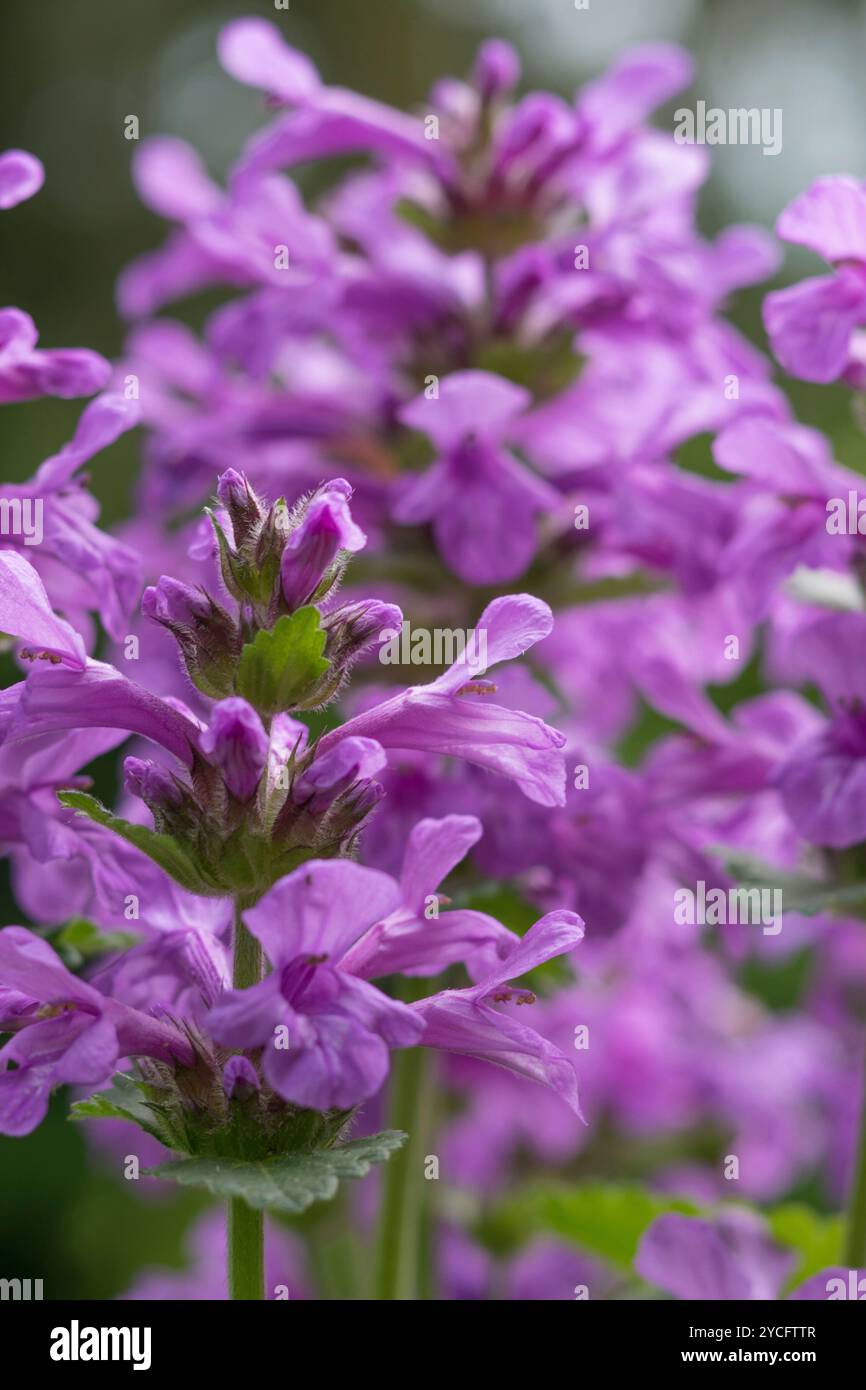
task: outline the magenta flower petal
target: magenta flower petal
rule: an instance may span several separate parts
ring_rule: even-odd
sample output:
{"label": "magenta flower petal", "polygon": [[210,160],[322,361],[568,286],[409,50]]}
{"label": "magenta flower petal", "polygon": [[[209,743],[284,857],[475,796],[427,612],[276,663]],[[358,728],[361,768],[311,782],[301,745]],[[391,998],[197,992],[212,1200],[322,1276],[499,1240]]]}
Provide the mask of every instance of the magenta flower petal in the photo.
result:
{"label": "magenta flower petal", "polygon": [[827,383],[839,377],[848,365],[852,332],[866,317],[866,274],[858,267],[846,267],[834,275],[808,279],[788,288],[767,295],[763,310],[765,326],[775,355],[788,372],[806,380]]}
{"label": "magenta flower petal", "polygon": [[321,757],[315,759],[308,769],[298,778],[293,789],[293,799],[299,803],[324,792],[323,806],[328,804],[337,791],[357,780],[370,779],[386,765],[386,753],[376,740],[358,737],[350,737],[336,744]]}
{"label": "magenta flower petal", "polygon": [[103,1000],[96,990],[69,972],[51,947],[32,932],[22,927],[11,926],[0,931],[0,973],[3,983],[44,1004],[75,1003],[89,1009],[91,1013],[99,1012]]}
{"label": "magenta flower petal", "polygon": [[105,392],[89,403],[81,414],[73,437],[58,454],[47,459],[37,471],[33,482],[46,491],[59,489],[69,483],[80,467],[113,443],[124,433],[138,424],[141,416],[139,401],[129,400],[115,392]]}
{"label": "magenta flower petal", "polygon": [[532,396],[525,388],[489,372],[472,370],[455,373],[441,381],[438,397],[428,399],[423,393],[401,409],[400,418],[411,428],[426,434],[440,450],[449,451],[469,435],[495,440],[501,439],[509,423],[532,404]]}
{"label": "magenta flower petal", "polygon": [[87,658],[82,638],[71,626],[54,613],[39,574],[19,553],[4,549],[0,554],[0,632],[20,638],[40,653],[44,652],[58,658],[69,667],[83,671]]}
{"label": "magenta flower petal", "polygon": [[300,523],[290,535],[281,558],[280,574],[283,596],[290,609],[294,610],[308,601],[341,551],[355,553],[365,546],[367,537],[352,519],[348,503],[352,489],[343,479],[336,479],[319,490],[306,506]]}
{"label": "magenta flower petal", "polygon": [[[548,604],[528,594],[504,596],[493,600],[483,611],[476,623],[476,631],[485,635],[488,671],[502,662],[515,659],[553,631],[553,614]],[[471,649],[468,647],[452,667],[428,685],[427,690],[455,694],[479,673],[470,666]]]}
{"label": "magenta flower petal", "polygon": [[393,879],[377,870],[362,867],[350,861],[313,861],[294,871],[269,890],[258,903],[244,914],[246,924],[262,943],[273,964],[287,961],[298,955],[325,956],[332,964],[339,961],[349,945],[369,927],[392,911],[399,901],[399,888]]}
{"label": "magenta flower petal", "polygon": [[427,897],[435,894],[440,884],[465,857],[469,850],[481,837],[484,828],[476,816],[450,815],[438,820],[426,818],[418,822],[410,833],[401,871],[400,882],[404,903],[415,912],[422,912]]}
{"label": "magenta flower petal", "polygon": [[657,1218],[642,1238],[635,1261],[636,1271],[650,1283],[681,1299],[690,1300],[735,1300],[776,1299],[785,1277],[794,1262],[794,1255],[773,1245],[761,1220],[747,1211],[735,1211],[713,1221],[672,1213]]}
{"label": "magenta flower petal", "polygon": [[222,66],[236,81],[261,89],[293,106],[317,95],[321,85],[315,66],[303,54],[287,45],[275,24],[257,18],[235,20],[220,31],[218,42],[218,54]]}
{"label": "magenta flower petal", "polygon": [[797,746],[775,775],[775,783],[791,821],[803,838],[815,844],[841,848],[857,844],[866,839],[866,728],[852,729],[850,723],[846,721]]}
{"label": "magenta flower petal", "polygon": [[412,1005],[426,1025],[422,1045],[476,1058],[504,1068],[528,1079],[549,1087],[561,1097],[576,1114],[580,1115],[577,1081],[572,1063],[560,1050],[537,1033],[510,1016],[467,998],[462,991],[446,991]]}
{"label": "magenta flower petal", "polygon": [[298,1031],[290,1035],[294,1045],[284,1049],[270,1047],[265,1051],[263,1065],[266,1078],[283,1099],[302,1107],[325,1111],[333,1108],[349,1109],[376,1093],[387,1077],[389,1064],[389,1048],[382,1038],[364,1028],[349,1017],[323,1013],[312,1018],[302,1017]]}
{"label": "magenta flower petal", "polygon": [[809,248],[831,264],[848,260],[866,263],[866,184],[847,176],[829,176],[817,180],[803,193],[794,199],[779,216],[776,225],[776,233],[782,240]]}
{"label": "magenta flower petal", "polygon": [[116,728],[139,734],[163,746],[188,766],[192,765],[194,751],[199,742],[199,728],[189,716],[123,676],[114,667],[91,661],[85,670],[34,670],[24,685],[7,734],[9,745],[60,730]]}
{"label": "magenta flower petal", "polygon": [[12,149],[0,154],[0,209],[7,210],[35,195],[44,183],[44,169],[40,160],[25,151]]}
{"label": "magenta flower petal", "polygon": [[219,187],[210,179],[197,152],[183,140],[167,137],[154,137],[140,144],[133,162],[133,175],[136,189],[143,202],[153,211],[166,218],[183,222],[215,212],[223,201],[224,195]]}

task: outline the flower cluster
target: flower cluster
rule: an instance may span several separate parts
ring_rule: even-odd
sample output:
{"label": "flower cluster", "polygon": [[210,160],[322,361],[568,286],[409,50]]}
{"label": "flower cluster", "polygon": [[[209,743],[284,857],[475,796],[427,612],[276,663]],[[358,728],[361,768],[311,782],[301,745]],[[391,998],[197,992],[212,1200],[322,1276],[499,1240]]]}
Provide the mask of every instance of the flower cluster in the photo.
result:
{"label": "flower cluster", "polygon": [[[294,1151],[339,1152],[360,1105],[378,1115],[391,1070],[417,1046],[449,1054],[437,1077],[450,1098],[428,1140],[459,1196],[437,1222],[436,1279],[448,1297],[573,1297],[576,1284],[603,1297],[616,1286],[603,1249],[570,1250],[535,1230],[523,1250],[483,1238],[491,1206],[516,1189],[528,1155],[572,1185],[626,1170],[678,1203],[645,1228],[629,1278],[682,1298],[828,1297],[836,1263],[806,1280],[763,1216],[729,1210],[732,1175],[744,1200],[766,1208],[811,1183],[831,1207],[855,1192],[843,1264],[866,1264],[866,1174],[855,1166],[866,910],[866,603],[860,475],[838,464],[824,435],[799,423],[768,362],[724,317],[732,293],[773,273],[778,249],[760,228],[734,227],[708,243],[694,225],[706,151],[674,140],[649,117],[692,78],[688,55],[664,44],[634,50],[570,101],[541,92],[520,96],[518,55],[498,40],[483,44],[469,78],[440,80],[416,115],[328,84],[273,23],[243,18],[222,30],[218,57],[230,77],[264,92],[271,115],[219,187],[181,139],[143,141],[132,170],[141,199],[172,225],[166,242],[122,273],[117,302],[131,327],[116,369],[87,353],[40,353],[26,315],[0,314],[0,400],[94,393],[71,442],[3,500],[40,503],[44,534],[0,550],[0,623],[22,671],[0,700],[0,829],[23,918],[0,933],[0,1130],[20,1136],[40,1122],[54,1087],[116,1085],[91,1113],[131,1118],[172,1154],[273,1162]],[[781,215],[778,236],[823,254],[834,273],[766,296],[764,317],[774,354],[790,374],[865,390],[866,192],[843,177],[821,180]],[[137,423],[145,427],[137,513],[113,536],[102,531],[80,467]],[[407,613],[413,627],[474,623],[487,663],[461,649],[422,683],[377,658]],[[291,171],[339,155],[363,158],[308,207]],[[43,175],[30,155],[0,157],[0,208],[36,192]],[[129,740],[116,807],[91,794],[91,763]],[[223,294],[196,331],[163,312],[206,288]],[[679,920],[674,906],[684,890],[716,913]],[[300,1256],[272,1247],[308,1293]]]}

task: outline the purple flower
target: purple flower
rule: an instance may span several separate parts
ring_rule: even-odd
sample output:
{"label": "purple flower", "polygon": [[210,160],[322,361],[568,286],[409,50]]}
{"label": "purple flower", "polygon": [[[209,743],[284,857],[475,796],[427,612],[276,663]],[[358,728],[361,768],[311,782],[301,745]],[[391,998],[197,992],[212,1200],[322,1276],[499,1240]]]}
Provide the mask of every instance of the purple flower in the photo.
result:
{"label": "purple flower", "polygon": [[138,734],[162,746],[190,768],[202,733],[201,726],[178,702],[162,700],[105,663],[89,661],[85,669],[69,669],[58,666],[51,670],[33,670],[25,682],[15,688],[16,698],[6,732],[6,742],[11,746],[39,738],[43,735],[71,729],[117,729]]}
{"label": "purple flower", "polygon": [[528,568],[537,544],[536,518],[540,512],[555,509],[560,499],[555,490],[535,476],[506,449],[502,443],[513,420],[532,403],[528,391],[486,371],[457,372],[443,380],[437,398],[418,397],[401,411],[402,422],[430,436],[437,451],[437,461],[418,481],[408,484],[394,507],[394,518],[405,525],[432,522],[437,545],[449,567],[465,581],[478,584],[506,583],[519,577]]}
{"label": "purple flower", "polygon": [[635,1268],[642,1278],[679,1298],[691,1300],[728,1300],[773,1299],[778,1297],[780,1286],[794,1264],[794,1257],[773,1244],[761,1219],[745,1210],[735,1208],[711,1222],[674,1213],[657,1218],[643,1236],[635,1261]]}
{"label": "purple flower", "polygon": [[[264,946],[273,969],[259,985],[226,994],[208,1016],[212,1033],[227,1046],[264,1049],[265,1080],[286,1100],[316,1109],[350,1108],[375,1093],[387,1074],[389,1048],[423,1044],[488,1060],[551,1087],[579,1113],[574,1069],[562,1053],[529,1028],[492,1007],[493,1002],[533,1002],[531,992],[506,983],[551,957],[573,948],[583,936],[581,920],[572,913],[552,913],[535,924],[521,941],[484,914],[454,911],[432,921],[422,919],[421,889],[433,887],[463,854],[479,827],[465,818],[452,817],[440,822],[422,822],[408,850],[402,885],[382,873],[346,862],[312,861],[279,882],[244,917],[249,928]],[[467,989],[445,991],[410,1007],[390,999],[362,977],[396,970],[427,975],[460,958],[482,964],[480,983]]]}
{"label": "purple flower", "polygon": [[83,411],[71,441],[41,465],[33,477],[21,485],[3,485],[0,494],[9,508],[33,509],[39,518],[38,535],[14,538],[29,560],[41,573],[51,600],[83,630],[89,628],[91,612],[98,612],[109,633],[117,639],[126,634],[129,616],[140,590],[141,559],[134,551],[97,527],[98,508],[77,470],[139,421],[138,403],[108,392],[91,402]]}
{"label": "purple flower", "polygon": [[166,768],[154,762],[134,757],[127,757],[124,761],[124,783],[127,790],[144,801],[152,809],[156,807],[164,808],[177,807],[181,804],[182,794],[176,780]]}
{"label": "purple flower", "polygon": [[352,520],[348,505],[352,492],[350,485],[343,479],[335,479],[321,488],[306,504],[298,524],[290,534],[281,558],[280,569],[282,592],[287,606],[293,611],[311,600],[342,550],[353,554],[366,545],[366,536]]}
{"label": "purple flower", "polygon": [[380,744],[374,740],[361,737],[350,737],[338,743],[324,755],[314,760],[308,769],[301,774],[293,788],[293,800],[300,805],[306,805],[314,813],[324,811],[340,793],[359,781],[368,781],[386,765],[386,755]]}
{"label": "purple flower", "polygon": [[833,276],[813,278],[765,297],[764,322],[775,354],[789,373],[810,381],[829,382],[844,374],[856,362],[852,342],[855,329],[866,321],[866,185],[846,175],[820,178],[783,211],[775,227],[780,238],[812,250],[836,267]]}
{"label": "purple flower", "polygon": [[0,153],[0,210],[7,210],[32,197],[40,190],[44,181],[44,169],[40,161],[34,156],[22,150],[13,149]]}
{"label": "purple flower", "polygon": [[[563,736],[536,717],[487,702],[495,687],[488,680],[476,681],[471,670],[470,647],[465,653],[449,670],[425,686],[414,687],[365,712],[324,736],[317,747],[321,757],[345,738],[359,736],[373,738],[385,748],[410,749],[459,757],[514,780],[529,799],[547,807],[564,803]],[[478,629],[486,633],[488,668],[518,656],[550,632],[553,619],[548,605],[528,595],[514,595],[493,600],[478,619]]]}
{"label": "purple flower", "polygon": [[354,940],[395,906],[399,893],[396,884],[384,874],[343,861],[309,863],[282,880],[245,917],[247,927],[263,944],[273,971],[257,986],[227,993],[211,1012],[209,1022],[214,1036],[230,1047],[263,1048],[264,1078],[284,1100],[319,1110],[351,1108],[375,1093],[387,1076],[389,1048],[416,1044],[424,1030],[421,1022],[406,1005],[390,999],[373,986],[339,968],[343,956]]}
{"label": "purple flower", "polygon": [[53,612],[43,584],[36,570],[17,552],[3,549],[0,553],[0,631],[22,639],[34,650],[34,656],[44,656],[56,662],[62,662],[73,669],[84,670],[86,655],[81,635]]}
{"label": "purple flower", "polygon": [[562,911],[549,913],[534,924],[523,938],[476,984],[463,990],[446,990],[411,1006],[424,1022],[423,1045],[488,1061],[551,1088],[580,1116],[576,1075],[571,1062],[557,1047],[514,1017],[492,1007],[493,1003],[522,1004],[535,1002],[531,992],[508,983],[553,957],[573,949],[583,938],[583,923],[575,913]]}
{"label": "purple flower", "polygon": [[200,746],[214,766],[219,767],[229,790],[240,801],[247,801],[254,794],[268,757],[269,740],[259,716],[245,700],[233,696],[214,705],[208,726],[201,735]]}
{"label": "purple flower", "polygon": [[[682,1300],[779,1300],[796,1259],[793,1253],[775,1246],[761,1218],[743,1208],[733,1208],[710,1220],[671,1213],[657,1218],[643,1236],[635,1261],[635,1270],[648,1282]],[[863,1271],[831,1267],[810,1278],[786,1296],[794,1301],[820,1301],[852,1297],[862,1297],[858,1290]]]}
{"label": "purple flower", "polygon": [[472,975],[511,952],[515,942],[513,934],[486,913],[470,909],[453,909],[439,913],[441,883],[482,835],[482,823],[474,816],[451,815],[438,819],[426,818],[417,822],[408,839],[399,879],[401,901],[397,907],[350,946],[343,960],[343,968],[367,979],[394,974],[425,976],[437,974],[457,961],[465,961]]}
{"label": "purple flower", "polygon": [[830,719],[821,730],[796,743],[780,764],[775,780],[786,810],[798,832],[809,842],[841,849],[866,839],[866,662],[862,659],[866,637],[866,614],[840,613],[817,618],[800,636],[796,653],[802,677],[816,681],[830,704]]}
{"label": "purple flower", "polygon": [[239,81],[263,89],[280,104],[296,108],[252,140],[241,161],[243,174],[361,150],[397,158],[410,158],[426,164],[448,163],[436,143],[426,140],[422,121],[345,89],[324,86],[310,60],[284,43],[277,26],[258,18],[236,20],[221,31],[218,51],[223,67]]}
{"label": "purple flower", "polygon": [[485,102],[495,98],[510,93],[517,84],[520,76],[520,58],[513,46],[503,40],[491,39],[482,44],[477,54],[473,71],[473,82]]}
{"label": "purple flower", "polygon": [[111,373],[110,364],[98,354],[84,349],[37,349],[38,333],[30,316],[15,308],[0,309],[0,403],[24,401],[44,396],[67,398],[90,395],[106,386]]}
{"label": "purple flower", "polygon": [[142,200],[161,216],[175,218],[182,224],[161,250],[140,258],[124,270],[118,286],[119,307],[128,318],[150,314],[167,301],[224,282],[243,287],[266,284],[279,288],[297,289],[329,272],[337,250],[328,224],[306,211],[295,185],[278,175],[249,171],[233,179],[226,193],[212,183],[195,151],[181,140],[156,136],[141,145],[134,163],[134,178]]}
{"label": "purple flower", "polygon": [[0,932],[0,975],[4,988],[0,1003],[0,1031],[13,1031],[13,1037],[0,1052],[0,1131],[15,1136],[29,1133],[44,1117],[52,1089],[63,1084],[97,1085],[107,1080],[120,1058],[141,1055],[189,1064],[193,1059],[189,1044],[177,1029],[104,996],[68,972],[49,945],[22,927],[8,927]]}
{"label": "purple flower", "polygon": [[249,1096],[260,1088],[259,1078],[251,1062],[241,1054],[230,1057],[223,1069],[223,1084],[227,1098],[231,1099],[235,1097],[243,1098]]}

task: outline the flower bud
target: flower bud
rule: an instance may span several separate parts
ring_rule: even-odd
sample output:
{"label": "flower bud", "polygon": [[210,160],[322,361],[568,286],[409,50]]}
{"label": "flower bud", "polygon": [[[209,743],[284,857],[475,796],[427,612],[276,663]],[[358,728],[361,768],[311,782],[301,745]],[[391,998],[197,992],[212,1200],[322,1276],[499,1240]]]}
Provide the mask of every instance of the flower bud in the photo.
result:
{"label": "flower bud", "polygon": [[373,775],[386,765],[386,755],[381,745],[375,740],[363,737],[350,737],[340,741],[321,757],[315,758],[296,783],[293,793],[294,800],[299,804],[307,803],[310,810],[317,814],[322,812],[355,783],[369,782]]}
{"label": "flower bud", "polygon": [[229,1058],[224,1067],[222,1075],[223,1087],[227,1098],[243,1100],[248,1098],[260,1089],[260,1082],[254,1067],[247,1057],[239,1054]]}
{"label": "flower bud", "polygon": [[217,485],[217,497],[230,519],[235,547],[239,548],[248,540],[257,534],[265,518],[267,510],[252,488],[246,476],[233,469],[228,469],[219,477]]}
{"label": "flower bud", "polygon": [[254,794],[267,760],[269,745],[268,737],[258,715],[246,701],[237,696],[222,701],[214,707],[209,725],[201,735],[201,748],[213,765],[219,768],[228,789],[238,801],[246,801]]}
{"label": "flower bud", "polygon": [[366,537],[352,519],[348,504],[353,490],[345,480],[337,479],[321,487],[307,502],[297,524],[291,532],[282,554],[280,569],[281,588],[284,601],[290,612],[303,606],[315,597],[323,597],[342,572],[342,566],[339,562],[340,552],[357,552],[366,544]]}
{"label": "flower bud", "polygon": [[183,784],[165,767],[153,761],[130,756],[123,763],[125,789],[143,801],[152,814],[156,831],[185,842],[191,833],[194,838],[201,819],[199,809]]}
{"label": "flower bud", "polygon": [[380,641],[385,641],[395,632],[400,632],[403,620],[401,609],[396,605],[377,600],[361,600],[342,605],[325,616],[323,626],[327,634],[326,654],[332,665],[343,672],[364,650]]}
{"label": "flower bud", "polygon": [[142,597],[142,614],[170,630],[180,648],[186,670],[194,684],[208,697],[218,699],[234,690],[234,677],[241,646],[237,625],[228,613],[216,603],[204,589],[192,587],[167,576],[162,576],[156,586],[148,586]]}
{"label": "flower bud", "polygon": [[152,761],[130,756],[124,760],[124,783],[126,790],[143,800],[151,810],[159,809],[178,808],[182,801],[182,793],[177,781],[168,770]]}

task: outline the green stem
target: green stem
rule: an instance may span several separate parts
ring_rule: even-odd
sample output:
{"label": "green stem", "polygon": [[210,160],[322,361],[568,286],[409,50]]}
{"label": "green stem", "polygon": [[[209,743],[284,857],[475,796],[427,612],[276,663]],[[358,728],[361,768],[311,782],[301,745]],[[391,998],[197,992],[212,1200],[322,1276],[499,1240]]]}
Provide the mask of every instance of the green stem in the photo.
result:
{"label": "green stem", "polygon": [[[233,1198],[227,1203],[227,1242],[229,1295],[232,1300],[253,1300],[260,1301],[264,1299],[264,1231],[263,1212],[250,1208],[243,1199]],[[262,979],[262,954],[260,944],[243,924],[240,905],[236,902],[234,918],[233,949],[233,984],[236,989],[249,988]]]}
{"label": "green stem", "polygon": [[845,1238],[842,1259],[845,1266],[858,1269],[866,1268],[866,1080],[864,1082],[859,1139],[854,1173],[848,1207]]}
{"label": "green stem", "polygon": [[264,1280],[263,1211],[251,1209],[242,1198],[229,1199],[227,1208],[229,1296],[233,1300],[260,1301],[264,1299]]}
{"label": "green stem", "polygon": [[430,1055],[426,1049],[416,1047],[396,1052],[392,1057],[389,1127],[408,1132],[409,1138],[402,1150],[392,1156],[384,1170],[373,1297],[379,1300],[412,1301],[418,1297],[420,1265],[423,1253],[422,1243],[428,1196],[424,1165],[428,1128],[425,1123],[430,1097]]}
{"label": "green stem", "polygon": [[233,952],[233,985],[235,989],[247,988],[260,982],[262,975],[262,951],[260,943],[248,930],[242,921],[241,908],[236,903],[234,919]]}

